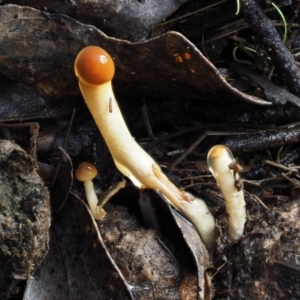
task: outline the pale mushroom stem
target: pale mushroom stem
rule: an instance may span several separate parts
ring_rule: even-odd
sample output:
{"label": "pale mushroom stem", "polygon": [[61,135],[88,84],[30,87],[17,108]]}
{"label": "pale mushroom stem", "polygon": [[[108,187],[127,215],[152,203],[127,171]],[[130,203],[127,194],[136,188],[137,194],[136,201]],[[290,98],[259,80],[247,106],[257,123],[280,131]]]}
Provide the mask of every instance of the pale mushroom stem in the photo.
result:
{"label": "pale mushroom stem", "polygon": [[226,210],[228,214],[228,232],[230,239],[232,243],[237,242],[243,235],[244,225],[246,221],[246,206],[244,198],[244,193],[242,188],[238,189],[236,186],[236,181],[239,180],[239,175],[233,171],[229,166],[236,161],[230,149],[223,145],[216,145],[209,150],[208,157],[208,165],[210,170],[216,179],[217,183],[220,188],[225,200],[225,204]]}
{"label": "pale mushroom stem", "polygon": [[173,206],[183,213],[188,218],[193,222],[208,249],[212,249],[215,239],[215,223],[214,219],[203,200],[199,199],[188,193],[180,190],[164,175],[159,166],[147,152],[143,150],[130,134],[112,90],[111,81],[100,85],[91,85],[79,82],[80,89],[87,105],[110,151],[116,165],[120,172],[127,176],[138,188],[147,188],[159,190]]}
{"label": "pale mushroom stem", "polygon": [[92,214],[96,220],[102,220],[106,213],[104,210],[104,209],[97,207],[98,200],[94,187],[92,180],[88,180],[83,182],[86,195],[86,198]]}
{"label": "pale mushroom stem", "polygon": [[[173,184],[169,180],[161,171],[159,166],[149,154],[144,150],[139,145],[131,135],[124,120],[118,104],[112,91],[111,82],[105,83],[98,86],[88,86],[79,82],[80,88],[86,103],[110,151],[118,169],[134,183],[138,188],[146,188],[159,189],[170,201],[174,202],[174,206],[177,206],[179,200],[187,201],[191,200],[185,192],[181,191]],[[99,101],[89,100],[90,99],[99,99]]]}

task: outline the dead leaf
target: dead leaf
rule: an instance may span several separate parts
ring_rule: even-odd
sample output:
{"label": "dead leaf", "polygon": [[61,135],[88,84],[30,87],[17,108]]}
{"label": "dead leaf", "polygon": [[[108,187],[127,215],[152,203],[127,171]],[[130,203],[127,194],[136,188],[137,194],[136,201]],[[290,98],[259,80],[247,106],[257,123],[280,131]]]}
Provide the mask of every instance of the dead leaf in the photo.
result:
{"label": "dead leaf", "polygon": [[55,12],[73,17],[79,21],[88,24],[92,24],[112,37],[134,41],[142,40],[148,37],[153,26],[167,18],[172,13],[182,4],[188,0],[164,0],[163,5],[160,0],[147,0],[125,1],[112,0],[108,1],[70,0],[65,1],[55,0],[11,0],[5,2],[27,6],[46,11]]}
{"label": "dead leaf", "polygon": [[0,62],[1,72],[10,78],[30,84],[36,85],[41,95],[55,97],[61,97],[79,95],[79,91],[74,74],[73,65],[77,53],[86,45],[99,45],[107,50],[115,60],[116,66],[116,81],[122,82],[122,93],[132,90],[145,92],[151,88],[152,92],[163,93],[167,95],[178,94],[199,99],[201,96],[214,97],[223,91],[230,92],[245,100],[258,104],[269,105],[270,103],[256,97],[245,94],[232,87],[214,66],[192,43],[179,33],[175,32],[170,32],[142,43],[133,43],[108,37],[91,25],[85,25],[63,15],[45,13],[31,8],[12,5],[0,6],[0,54],[2,58]]}

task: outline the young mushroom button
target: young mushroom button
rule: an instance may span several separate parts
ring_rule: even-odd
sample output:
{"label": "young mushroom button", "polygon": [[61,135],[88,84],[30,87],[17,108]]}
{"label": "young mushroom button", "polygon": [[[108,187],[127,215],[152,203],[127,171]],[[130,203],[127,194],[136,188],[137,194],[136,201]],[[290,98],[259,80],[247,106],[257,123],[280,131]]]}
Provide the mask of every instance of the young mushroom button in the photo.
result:
{"label": "young mushroom button", "polygon": [[92,180],[93,179],[97,176],[97,171],[96,167],[92,164],[88,162],[82,162],[78,167],[75,173],[75,176],[77,180],[83,182],[85,190],[87,201],[89,205],[92,214],[96,220],[101,220],[105,216],[105,212],[102,208],[98,207],[97,208],[98,200],[94,187]]}
{"label": "young mushroom button", "polygon": [[[143,150],[131,135],[124,120],[112,89],[112,85],[111,81],[115,70],[113,61],[110,55],[100,47],[92,46],[88,46],[80,51],[75,61],[75,73],[78,79],[80,90],[91,113],[109,149],[115,163],[120,172],[126,176],[139,188],[147,188],[159,190],[167,200],[189,218],[193,210],[191,208],[192,204],[195,199],[193,195],[180,190],[163,174],[159,166],[150,155]],[[198,217],[201,224],[203,219],[207,220],[204,226],[195,224],[201,236],[201,231],[210,232],[210,239],[212,239],[215,224],[214,220],[202,199],[196,199],[201,201],[201,207],[204,207],[203,211],[200,209]],[[191,204],[187,209],[187,203]]]}

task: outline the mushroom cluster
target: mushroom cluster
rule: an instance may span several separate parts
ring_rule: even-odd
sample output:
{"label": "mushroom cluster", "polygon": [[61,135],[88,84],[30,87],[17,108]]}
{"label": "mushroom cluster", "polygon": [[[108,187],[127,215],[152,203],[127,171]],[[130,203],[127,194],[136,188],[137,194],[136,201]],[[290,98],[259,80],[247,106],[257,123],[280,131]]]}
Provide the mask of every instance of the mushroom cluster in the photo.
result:
{"label": "mushroom cluster", "polygon": [[160,167],[154,160],[135,140],[131,135],[127,127],[114,94],[111,81],[114,75],[115,69],[113,60],[107,52],[98,46],[87,46],[80,51],[75,60],[75,73],[79,83],[80,90],[91,113],[108,147],[116,166],[122,174],[129,178],[137,188],[148,188],[157,190],[177,209],[183,213],[196,227],[205,245],[210,249],[213,247],[215,236],[215,221],[204,201],[195,197],[190,193],[180,190],[165,176]]}

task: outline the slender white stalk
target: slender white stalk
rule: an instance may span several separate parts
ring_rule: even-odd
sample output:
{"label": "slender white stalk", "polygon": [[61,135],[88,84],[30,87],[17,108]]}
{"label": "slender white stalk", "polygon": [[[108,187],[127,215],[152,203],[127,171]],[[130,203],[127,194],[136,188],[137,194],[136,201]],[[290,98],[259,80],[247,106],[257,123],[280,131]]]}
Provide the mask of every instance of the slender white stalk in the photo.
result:
{"label": "slender white stalk", "polygon": [[244,193],[242,188],[237,189],[236,185],[236,181],[240,179],[238,173],[234,174],[234,170],[229,166],[236,162],[232,153],[229,148],[223,145],[216,145],[209,150],[208,157],[208,165],[210,170],[216,179],[217,183],[221,190],[225,200],[225,204],[228,215],[228,226],[229,236],[232,242],[238,241],[243,235],[244,225],[246,221],[246,206],[244,198]]}
{"label": "slender white stalk", "polygon": [[110,151],[116,165],[118,169],[134,183],[138,188],[150,188],[159,190],[171,201],[178,202],[179,200],[188,201],[189,199],[185,197],[185,193],[181,191],[173,184],[169,180],[161,171],[160,167],[154,160],[134,139],[131,135],[124,120],[116,100],[112,91],[111,82],[101,85],[92,87],[80,84],[80,88],[89,109]]}
{"label": "slender white stalk", "polygon": [[84,180],[84,185],[87,201],[93,216],[97,220],[102,220],[106,213],[105,212],[102,208],[97,208],[98,199],[96,194],[92,180],[86,180],[85,182]]}
{"label": "slender white stalk", "polygon": [[[90,111],[110,151],[116,165],[118,169],[134,183],[138,188],[149,188],[159,190],[170,202],[173,206],[181,211],[193,222],[201,236],[207,247],[210,248],[215,238],[215,224],[214,219],[203,200],[197,199],[190,194],[180,190],[164,175],[159,166],[150,155],[139,146],[131,135],[126,125],[112,90],[111,81],[100,85],[92,85],[84,84],[79,81],[79,85],[83,96]],[[200,221],[196,221],[198,217]]]}

